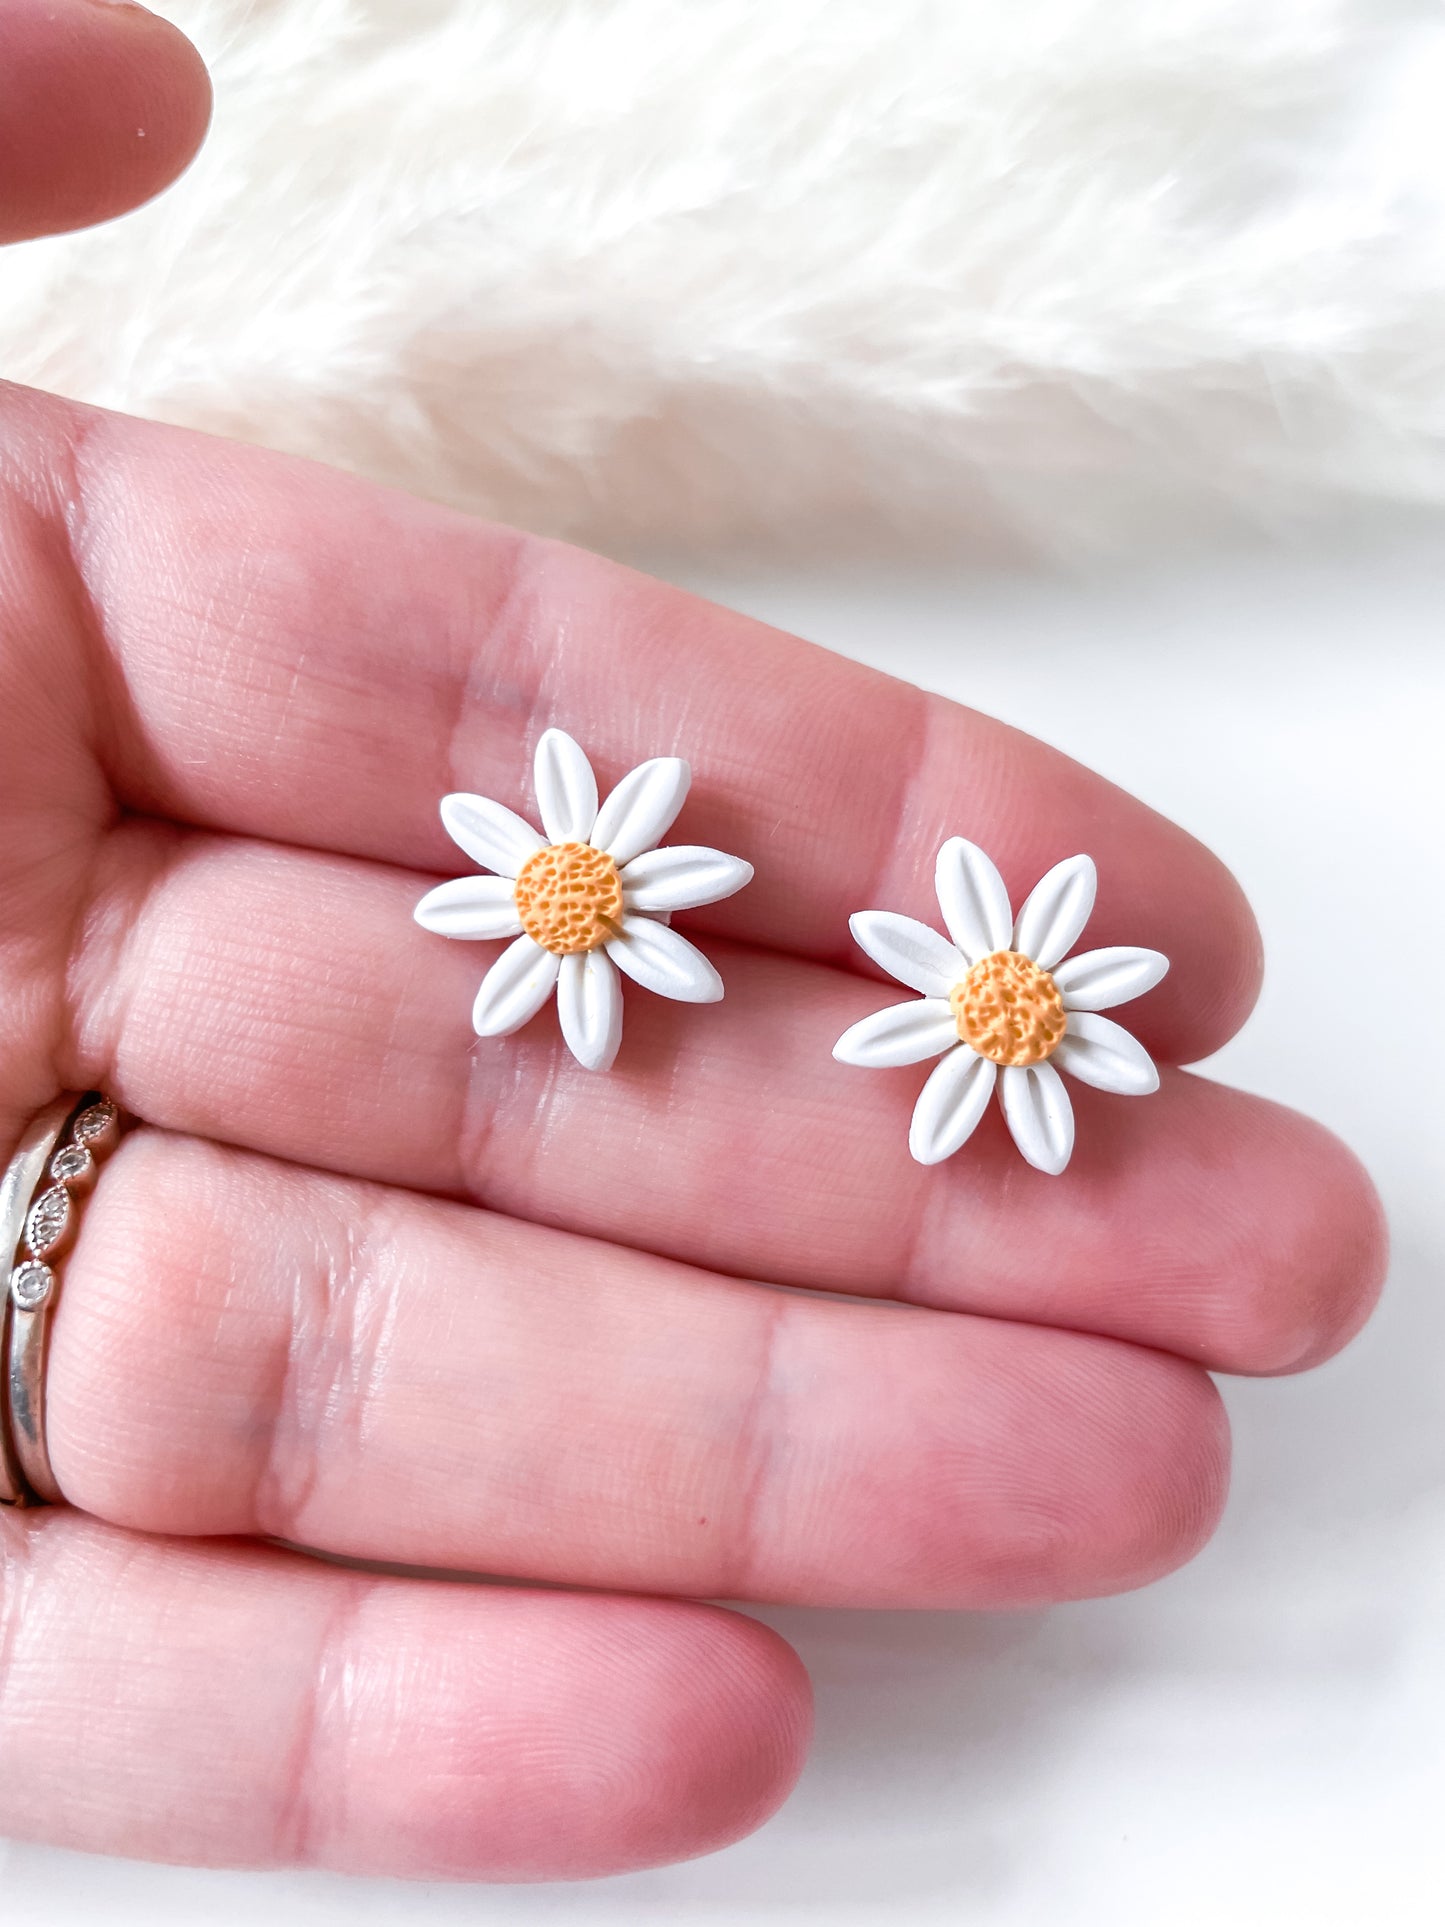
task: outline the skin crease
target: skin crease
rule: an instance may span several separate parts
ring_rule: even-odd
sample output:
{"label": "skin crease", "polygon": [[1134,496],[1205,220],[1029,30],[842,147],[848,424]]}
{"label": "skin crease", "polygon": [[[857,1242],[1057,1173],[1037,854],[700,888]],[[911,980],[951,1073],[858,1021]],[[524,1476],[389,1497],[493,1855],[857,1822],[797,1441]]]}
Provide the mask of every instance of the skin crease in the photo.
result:
{"label": "skin crease", "polygon": [[1192,1366],[1156,1351],[1044,1327],[776,1291],[488,1213],[320,1175],[193,1140],[144,1131],[117,1153],[67,1272],[67,1326],[52,1365],[52,1448],[63,1487],[81,1507],[117,1522],[161,1532],[270,1534],[343,1553],[575,1583],[825,1605],[996,1608],[1125,1589],[1180,1563],[1214,1525],[1226,1481],[1226,1434],[1211,1382]]}
{"label": "skin crease", "polygon": [[[1087,848],[1102,877],[1087,944],[1147,943],[1174,959],[1164,984],[1120,1016],[1166,1062],[1210,1051],[1244,1020],[1259,980],[1258,938],[1233,879],[1191,839],[1080,767],[1022,735],[605,563],[299,464],[11,390],[0,393],[0,1132],[7,1144],[56,1089],[101,1084],[143,1119],[88,1206],[55,1321],[49,1429],[69,1509],[0,1517],[0,1771],[7,1831],[75,1846],[207,1864],[306,1865],[427,1878],[570,1878],[687,1857],[749,1832],[787,1795],[808,1743],[808,1681],[784,1643],[744,1616],[648,1592],[931,1607],[1033,1603],[1143,1583],[1199,1548],[1223,1504],[1228,1440],[1206,1366],[1278,1372],[1328,1356],[1366,1316],[1384,1265],[1379,1207],[1350,1155],[1307,1120],[1176,1071],[1151,1100],[1113,1100],[1075,1086],[1080,1149],[1061,1180],[1024,1169],[993,1117],[963,1157],[927,1173],[906,1158],[907,1111],[924,1072],[852,1073],[828,1055],[840,1030],[883,1000],[845,918],[874,903],[933,920],[932,853],[961,828],[994,853],[1016,898],[1058,857]],[[723,968],[727,1001],[699,1011],[629,991],[623,1056],[605,1079],[569,1065],[550,1010],[516,1039],[476,1046],[466,1012],[495,946],[449,944],[415,928],[409,909],[433,876],[459,873],[435,803],[462,786],[530,811],[529,749],[549,720],[583,735],[605,785],[647,754],[688,754],[697,786],[675,834],[747,856],[759,881],[733,901],[682,918]],[[201,138],[209,96],[186,43],[133,8],[0,3],[9,233],[104,218],[154,192]],[[345,1573],[244,1537],[261,1532],[355,1555],[628,1590],[591,1596]],[[142,83],[156,95],[145,145],[115,136]]]}

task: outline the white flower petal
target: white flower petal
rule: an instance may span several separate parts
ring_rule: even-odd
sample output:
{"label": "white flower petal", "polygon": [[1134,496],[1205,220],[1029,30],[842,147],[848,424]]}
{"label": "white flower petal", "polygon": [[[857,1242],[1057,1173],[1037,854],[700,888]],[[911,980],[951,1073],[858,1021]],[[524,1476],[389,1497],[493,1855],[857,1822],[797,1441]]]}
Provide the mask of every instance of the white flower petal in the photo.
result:
{"label": "white flower petal", "polygon": [[414,919],[428,930],[447,937],[470,940],[492,940],[515,936],[523,927],[516,913],[513,881],[506,877],[473,875],[443,883],[426,894],[415,907]]}
{"label": "white flower petal", "polygon": [[1092,858],[1080,854],[1056,865],[1039,881],[1022,906],[1013,934],[1013,948],[1032,960],[1041,969],[1049,970],[1066,955],[1081,933],[1093,909],[1098,877]]}
{"label": "white flower petal", "polygon": [[1000,1088],[1002,1108],[1016,1146],[1029,1164],[1051,1176],[1062,1172],[1070,1159],[1074,1138],[1073,1109],[1062,1080],[1049,1061],[1028,1067],[1004,1067]]}
{"label": "white flower petal", "polygon": [[1161,981],[1170,966],[1164,954],[1145,948],[1117,946],[1079,953],[1062,962],[1051,972],[1068,1011],[1101,1011],[1129,1001],[1143,995]]}
{"label": "white flower petal", "polygon": [[909,1148],[914,1159],[923,1164],[935,1164],[952,1155],[967,1141],[980,1121],[995,1086],[998,1065],[961,1044],[945,1056],[930,1075],[917,1100],[910,1127]]}
{"label": "white flower petal", "polygon": [[754,873],[750,863],[705,846],[673,846],[647,850],[633,859],[620,871],[626,907],[645,912],[670,912],[712,903],[732,895],[750,882]]}
{"label": "white flower petal", "polygon": [[644,762],[625,776],[608,796],[597,816],[590,840],[597,847],[610,853],[619,868],[659,842],[679,814],[688,792],[692,774],[687,763],[678,758],[664,757]]}
{"label": "white flower petal", "polygon": [[860,947],[896,980],[932,998],[946,998],[951,990],[967,973],[968,965],[955,946],[930,927],[909,917],[886,911],[866,911],[852,915],[849,926]]}
{"label": "white flower petal", "polygon": [[562,958],[557,990],[559,1019],[563,1037],[576,1060],[587,1070],[606,1071],[612,1066],[620,1047],[622,1032],[622,995],[619,974],[604,949],[569,955]]}
{"label": "white flower petal", "polygon": [[1158,1089],[1160,1078],[1152,1059],[1130,1032],[1108,1018],[1088,1012],[1070,1013],[1066,1035],[1050,1059],[1062,1071],[1102,1090],[1124,1095],[1145,1095]]}
{"label": "white flower petal", "polygon": [[984,852],[961,836],[949,839],[938,852],[935,869],[937,895],[947,928],[969,966],[994,952],[1009,947],[1013,928],[1012,913],[1006,888],[996,866]]}
{"label": "white flower petal", "polygon": [[465,793],[454,793],[443,798],[440,808],[442,820],[449,835],[474,861],[501,876],[514,879],[527,860],[545,845],[542,838],[527,823],[508,808],[490,799]]}
{"label": "white flower petal", "polygon": [[833,1048],[833,1057],[842,1062],[866,1068],[884,1068],[913,1064],[939,1055],[960,1041],[950,1005],[943,999],[921,998],[882,1009],[858,1021],[841,1036]]}
{"label": "white flower petal", "polygon": [[548,728],[538,742],[534,762],[534,783],[540,818],[551,843],[590,842],[598,808],[598,793],[595,775],[586,754],[572,738],[559,728]]}
{"label": "white flower petal", "polygon": [[606,952],[622,971],[646,988],[668,998],[691,1003],[708,1003],[720,1000],[725,992],[721,977],[709,960],[679,933],[646,915],[624,914],[620,935],[607,943]]}
{"label": "white flower petal", "polygon": [[526,935],[517,938],[492,966],[482,981],[473,1009],[473,1027],[479,1037],[499,1037],[512,1034],[530,1020],[547,1000],[557,980],[561,958],[545,950]]}

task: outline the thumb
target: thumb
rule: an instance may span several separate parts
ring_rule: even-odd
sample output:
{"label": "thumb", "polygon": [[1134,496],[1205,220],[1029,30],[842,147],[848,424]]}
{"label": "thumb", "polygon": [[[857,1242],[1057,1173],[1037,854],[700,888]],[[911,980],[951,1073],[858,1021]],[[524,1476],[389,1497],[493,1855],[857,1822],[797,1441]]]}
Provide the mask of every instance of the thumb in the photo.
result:
{"label": "thumb", "polygon": [[0,0],[0,242],[99,223],[140,204],[166,186],[190,161],[203,138],[210,111],[210,85],[201,57],[179,31],[130,0]]}

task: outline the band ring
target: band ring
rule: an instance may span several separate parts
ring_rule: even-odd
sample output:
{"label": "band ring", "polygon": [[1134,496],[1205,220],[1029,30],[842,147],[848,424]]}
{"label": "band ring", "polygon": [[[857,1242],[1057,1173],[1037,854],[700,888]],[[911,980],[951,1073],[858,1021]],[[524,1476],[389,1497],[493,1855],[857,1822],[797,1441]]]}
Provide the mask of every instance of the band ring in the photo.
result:
{"label": "band ring", "polygon": [[6,1286],[0,1309],[0,1504],[20,1506],[63,1502],[50,1462],[46,1430],[45,1379],[50,1321],[59,1288],[55,1266],[73,1239],[83,1198],[93,1185],[99,1164],[119,1139],[119,1112],[112,1101],[95,1092],[59,1098],[31,1121],[0,1181],[0,1253]]}

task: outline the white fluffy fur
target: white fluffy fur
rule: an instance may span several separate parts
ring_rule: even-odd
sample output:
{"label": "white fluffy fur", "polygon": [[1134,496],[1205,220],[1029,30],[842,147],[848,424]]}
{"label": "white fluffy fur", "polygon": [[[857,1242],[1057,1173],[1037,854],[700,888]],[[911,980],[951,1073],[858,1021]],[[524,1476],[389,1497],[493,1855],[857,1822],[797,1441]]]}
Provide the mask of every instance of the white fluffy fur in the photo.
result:
{"label": "white fluffy fur", "polygon": [[1,265],[0,370],[74,395],[315,455],[478,510],[618,549],[747,541],[791,547],[859,541],[1118,547],[1227,515],[1279,518],[1347,499],[1445,499],[1445,177],[1441,139],[1445,36],[1436,0],[616,0],[172,0],[164,7],[209,56],[217,87],[216,123],[202,161],[155,206],[100,231],[14,250]]}

